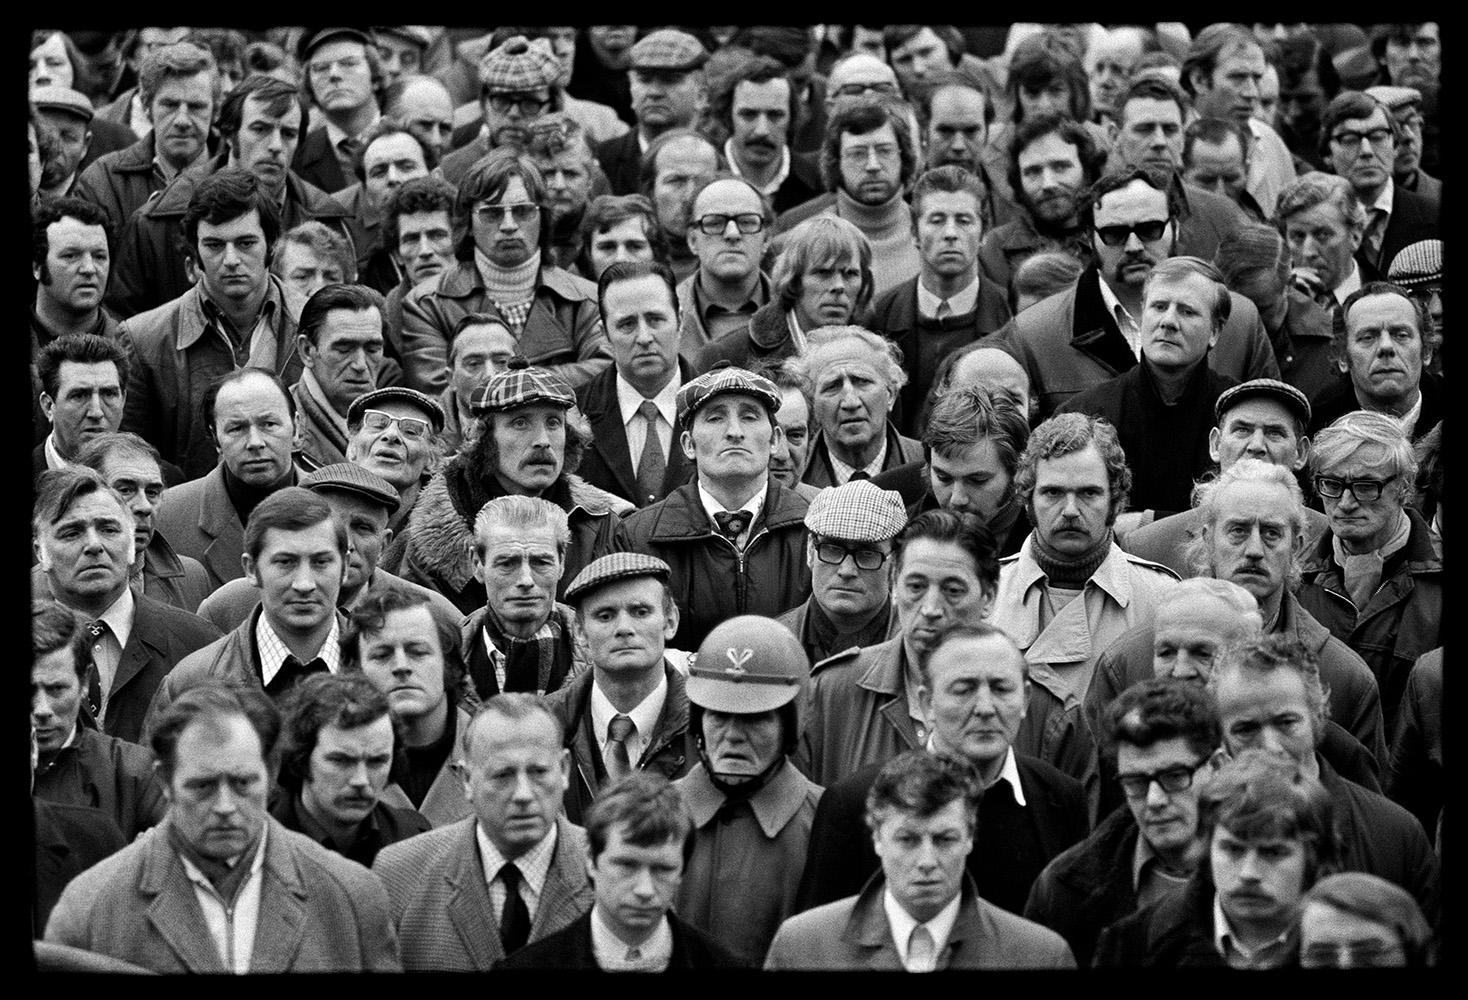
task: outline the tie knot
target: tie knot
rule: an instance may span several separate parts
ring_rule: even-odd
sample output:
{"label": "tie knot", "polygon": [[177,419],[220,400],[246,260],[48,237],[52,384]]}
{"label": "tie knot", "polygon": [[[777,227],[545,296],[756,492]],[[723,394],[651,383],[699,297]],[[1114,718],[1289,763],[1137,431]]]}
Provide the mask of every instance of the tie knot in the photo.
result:
{"label": "tie knot", "polygon": [[741,510],[732,512],[726,511],[715,512],[714,518],[720,533],[731,540],[735,539],[747,529],[752,519],[752,514],[748,511]]}
{"label": "tie knot", "polygon": [[864,469],[855,469],[851,475],[849,481],[854,481],[870,479],[871,477],[869,473]]}
{"label": "tie knot", "polygon": [[613,741],[624,742],[632,733],[634,729],[634,722],[626,715],[618,714],[611,719],[608,727],[609,739]]}
{"label": "tie knot", "polygon": [[638,407],[639,414],[650,424],[655,424],[660,415],[660,412],[655,402],[651,400],[644,400]]}
{"label": "tie knot", "polygon": [[522,879],[522,874],[516,864],[512,862],[507,862],[501,868],[499,874],[502,882],[508,891],[512,893],[516,891]]}
{"label": "tie knot", "polygon": [[910,970],[916,972],[925,972],[934,971],[936,965],[935,942],[931,932],[926,925],[918,924],[911,933],[908,948],[908,965]]}

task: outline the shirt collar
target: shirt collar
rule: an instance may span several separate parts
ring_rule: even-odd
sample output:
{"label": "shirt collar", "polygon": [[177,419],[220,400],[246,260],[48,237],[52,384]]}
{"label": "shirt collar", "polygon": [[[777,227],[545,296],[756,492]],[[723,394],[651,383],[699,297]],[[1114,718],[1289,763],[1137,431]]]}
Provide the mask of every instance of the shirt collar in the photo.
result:
{"label": "shirt collar", "polygon": [[[282,666],[287,656],[292,655],[289,649],[270,624],[267,615],[262,611],[257,620],[255,636],[260,658],[263,684],[269,685]],[[332,674],[338,673],[339,659],[338,637],[339,625],[334,609],[330,629],[321,647],[312,659],[320,658]]]}
{"label": "shirt collar", "polygon": [[43,451],[48,470],[65,468],[70,464],[61,456],[55,446],[54,439],[54,432],[47,434],[44,443]]}
{"label": "shirt collar", "polygon": [[669,921],[665,915],[650,937],[637,947],[637,957],[632,957],[633,947],[622,941],[606,923],[599,904],[592,909],[591,932],[593,953],[599,967],[607,971],[649,971],[666,968],[672,959],[673,940]]}
{"label": "shirt collar", "polygon": [[[1007,750],[1005,759],[999,774],[990,788],[1002,781],[1007,781],[1011,788],[1016,804],[1021,807],[1026,807],[1027,803],[1025,799],[1013,747],[1011,745]],[[935,742],[935,734],[930,734],[924,748],[930,753],[936,753]]]}
{"label": "shirt collar", "polygon": [[[558,836],[559,821],[551,823],[548,833],[537,845],[513,860],[520,872],[524,882],[536,897],[540,896],[548,874]],[[486,883],[493,882],[502,867],[509,861],[497,849],[480,822],[476,820],[475,831]]]}
{"label": "shirt collar", "polygon": [[[666,672],[659,667],[657,685],[640,703],[625,714],[632,720],[637,738],[645,743],[652,732],[662,712],[666,699],[668,687]],[[610,721],[619,713],[594,679],[591,694],[591,708],[594,731],[599,742],[606,738]]]}
{"label": "shirt collar", "polygon": [[1351,269],[1348,274],[1337,287],[1333,290],[1333,294],[1339,304],[1343,305],[1346,299],[1362,286],[1361,275],[1358,262],[1353,257],[1351,261]]}
{"label": "shirt collar", "polygon": [[[788,177],[791,167],[791,155],[788,143],[783,148],[780,168],[770,182],[759,189],[761,193],[772,198]],[[730,171],[737,177],[749,181],[742,173],[733,152],[733,141],[732,136],[724,142],[723,151],[724,157],[729,166]]]}
{"label": "shirt collar", "polygon": [[[727,510],[708,491],[700,479],[698,487],[700,500],[711,522],[715,521],[713,514]],[[751,526],[758,517],[768,491],[768,478],[760,488],[739,510],[749,511],[752,515]]]}
{"label": "shirt collar", "polygon": [[[749,805],[760,828],[766,838],[775,839],[808,803],[809,789],[814,788],[787,759],[763,786],[749,798]],[[679,786],[695,827],[700,829],[713,820],[727,800],[724,792],[714,786],[703,763],[699,763],[680,782]]]}
{"label": "shirt collar", "polygon": [[1389,219],[1394,205],[1394,181],[1389,173],[1386,182],[1373,204],[1366,207],[1384,211]]}
{"label": "shirt collar", "polygon": [[1251,950],[1242,944],[1233,933],[1224,912],[1218,895],[1215,890],[1213,902],[1213,938],[1218,954],[1227,960],[1232,952],[1238,954],[1251,966],[1263,955],[1287,945],[1291,936],[1293,927],[1287,926],[1278,937]]}
{"label": "shirt collar", "polygon": [[130,587],[124,587],[122,593],[98,619],[106,624],[116,639],[120,649],[126,648],[135,616],[135,601]]}
{"label": "shirt collar", "polygon": [[941,298],[926,288],[921,279],[917,283],[917,300],[919,315],[925,318],[936,318],[939,305],[946,301],[949,305],[952,316],[961,316],[973,311],[976,307],[980,286],[980,276],[976,270],[968,286],[946,299]]}
{"label": "shirt collar", "polygon": [[[624,427],[638,415],[639,409],[646,398],[617,371],[615,377],[617,395],[622,421]],[[660,416],[672,427],[676,427],[676,396],[682,384],[681,373],[675,369],[674,375],[651,401],[657,406]]]}
{"label": "shirt collar", "polygon": [[[826,452],[838,481],[843,485],[849,481],[856,468],[837,458],[827,444]],[[870,478],[882,473],[888,449],[888,443],[884,428],[881,448],[875,458],[863,468]]]}
{"label": "shirt collar", "polygon": [[1123,333],[1129,328],[1138,328],[1138,322],[1121,303],[1105,279],[1098,272],[1096,279],[1100,286],[1101,294],[1109,312],[1117,321]]}
{"label": "shirt collar", "polygon": [[[912,933],[920,925],[897,901],[889,886],[883,889],[883,905],[900,959],[906,965],[908,948]],[[937,914],[922,925],[927,927],[934,941],[935,955],[941,956],[957,918],[962,898],[961,888],[959,893]]]}
{"label": "shirt collar", "polygon": [[165,186],[179,174],[205,162],[210,156],[207,143],[199,152],[194,159],[180,168],[174,168],[158,155],[153,156],[152,164],[154,169],[163,181]]}

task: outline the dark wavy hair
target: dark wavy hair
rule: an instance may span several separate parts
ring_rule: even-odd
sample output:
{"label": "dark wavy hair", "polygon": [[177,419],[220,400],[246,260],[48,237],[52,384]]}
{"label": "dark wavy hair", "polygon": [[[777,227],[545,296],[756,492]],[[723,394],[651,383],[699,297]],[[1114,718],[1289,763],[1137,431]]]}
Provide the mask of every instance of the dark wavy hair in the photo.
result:
{"label": "dark wavy hair", "polygon": [[892,572],[899,572],[908,546],[915,541],[924,539],[955,544],[971,556],[982,589],[991,594],[998,590],[999,564],[996,546],[993,536],[981,519],[970,513],[939,509],[927,511],[912,519],[893,541]]}
{"label": "dark wavy hair", "polygon": [[433,606],[427,596],[396,587],[384,587],[367,594],[352,609],[347,625],[339,634],[340,660],[343,670],[362,670],[361,643],[368,635],[383,630],[389,613],[422,607],[429,612],[439,646],[444,669],[443,674],[444,688],[459,705],[472,705],[478,702],[472,695],[472,684],[467,683],[468,672],[460,651],[460,636],[456,627],[432,612]]}
{"label": "dark wavy hair", "polygon": [[[338,674],[320,673],[306,677],[288,692],[281,707],[283,716],[279,784],[284,791],[295,793],[311,778],[310,762],[322,728],[328,725],[349,729],[365,726],[390,715],[387,695],[361,673],[343,672]],[[401,726],[393,719],[394,749],[401,743]]]}
{"label": "dark wavy hair", "polygon": [[913,813],[922,819],[931,816],[952,802],[961,800],[972,832],[977,822],[977,808],[984,792],[976,766],[965,758],[919,750],[908,750],[897,756],[883,766],[866,796],[864,818],[869,829],[875,833],[886,813],[893,810]]}
{"label": "dark wavy hair", "polygon": [[1066,45],[1051,32],[1046,30],[1021,42],[1011,55],[1005,93],[1012,104],[1012,119],[1016,125],[1024,122],[1024,109],[1019,97],[1019,89],[1042,90],[1058,78],[1065,82],[1070,92],[1070,117],[1077,122],[1089,121],[1092,110],[1088,78],[1082,62]]}
{"label": "dark wavy hair", "polygon": [[1106,468],[1110,495],[1108,527],[1125,508],[1133,478],[1115,428],[1105,419],[1079,413],[1064,413],[1051,417],[1035,428],[1021,457],[1014,477],[1016,494],[1034,524],[1033,494],[1036,484],[1038,463],[1043,460],[1050,460],[1081,451],[1089,445],[1095,446]]}
{"label": "dark wavy hair", "polygon": [[885,124],[891,124],[898,145],[900,161],[899,187],[905,191],[917,172],[917,155],[905,113],[909,105],[897,99],[865,96],[841,101],[827,121],[820,152],[820,172],[827,191],[836,191],[840,185],[841,138],[843,134],[864,135],[877,131]]}
{"label": "dark wavy hair", "polygon": [[1170,677],[1150,679],[1131,685],[1106,706],[1102,726],[1102,752],[1107,761],[1115,763],[1119,744],[1125,743],[1144,749],[1164,740],[1183,739],[1200,760],[1206,760],[1222,743],[1222,728],[1216,704],[1203,687],[1193,681]]}
{"label": "dark wavy hair", "polygon": [[519,177],[525,187],[529,200],[539,206],[539,253],[543,265],[552,265],[553,220],[549,204],[547,188],[542,175],[530,156],[512,147],[499,147],[474,163],[460,181],[455,204],[455,254],[460,261],[474,260],[473,210],[477,202],[498,199],[505,191],[511,179]]}

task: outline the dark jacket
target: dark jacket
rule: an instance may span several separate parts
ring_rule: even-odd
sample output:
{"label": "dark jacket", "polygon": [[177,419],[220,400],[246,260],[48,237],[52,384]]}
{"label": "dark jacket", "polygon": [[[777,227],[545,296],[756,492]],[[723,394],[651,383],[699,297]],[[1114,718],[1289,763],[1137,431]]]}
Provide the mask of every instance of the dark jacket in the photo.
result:
{"label": "dark jacket", "polygon": [[1062,252],[1074,257],[1084,265],[1090,263],[1094,255],[1086,234],[1080,231],[1059,239],[1041,235],[1036,229],[1028,212],[1018,208],[1013,218],[986,231],[981,241],[979,252],[980,271],[983,279],[998,289],[1007,298],[1012,287],[1014,274],[1029,257],[1041,252]]}
{"label": "dark jacket", "polygon": [[811,592],[810,570],[805,561],[805,517],[808,501],[771,478],[762,510],[749,527],[749,540],[743,553],[715,529],[700,499],[696,479],[670,493],[664,500],[627,516],[618,529],[615,548],[655,555],[668,563],[672,571],[670,585],[681,616],[678,631],[668,645],[681,650],[697,650],[710,629],[731,616],[751,614],[775,617],[805,600]]}
{"label": "dark jacket", "polygon": [[787,312],[776,298],[759,308],[751,317],[747,326],[730,330],[701,349],[694,367],[697,374],[707,373],[719,360],[729,360],[734,366],[749,369],[765,363],[782,360],[795,354],[795,346],[788,329]]}
{"label": "dark jacket", "polygon": [[[1337,374],[1331,383],[1311,399],[1312,417],[1309,433],[1313,435],[1347,413],[1363,409],[1357,398],[1349,376]],[[1440,377],[1424,371],[1420,380],[1421,409],[1410,438],[1414,444],[1428,433],[1443,418],[1444,404],[1444,386]]]}
{"label": "dark jacket", "polygon": [[1284,380],[1304,392],[1307,398],[1312,399],[1339,379],[1340,374],[1335,362],[1332,316],[1311,298],[1291,287],[1287,291],[1287,312],[1281,328],[1270,333],[1271,343]]}
{"label": "dark jacket", "polygon": [[465,145],[454,149],[443,156],[436,170],[445,180],[457,187],[472,166],[491,151],[488,138],[484,133],[481,124],[476,128],[472,122],[473,138]]}
{"label": "dark jacket", "polygon": [[[607,777],[593,728],[590,707],[594,670],[586,670],[546,697],[546,703],[562,726],[565,744],[571,751],[574,769],[564,794],[565,814],[572,823],[582,824],[587,811]],[[668,687],[663,709],[645,744],[645,750],[634,766],[638,770],[649,770],[674,780],[685,775],[693,763],[686,755],[688,708],[685,677],[664,660],[663,667]]]}
{"label": "dark jacket", "polygon": [[790,152],[790,169],[786,177],[771,199],[774,212],[778,215],[819,195],[825,191],[816,156],[797,152],[793,148]]}
{"label": "dark jacket", "polygon": [[137,136],[128,124],[95,116],[90,124],[91,140],[86,153],[78,164],[78,172],[84,171],[100,158],[110,153],[124,150],[138,140]]}
{"label": "dark jacket", "polygon": [[334,193],[331,197],[350,212],[348,223],[356,253],[357,282],[372,288],[385,296],[405,279],[406,271],[397,265],[389,249],[383,245],[383,216],[367,205],[363,183],[355,181],[343,189]]}
{"label": "dark jacket", "polygon": [[1212,262],[1224,236],[1248,220],[1246,212],[1230,198],[1178,182],[1181,175],[1175,172],[1175,187],[1181,197],[1184,214],[1178,219],[1177,240],[1174,255],[1193,255]]}
{"label": "dark jacket", "polygon": [[161,821],[167,810],[163,787],[153,766],[152,752],[135,744],[101,734],[79,722],[72,744],[60,750],[50,762],[38,765],[34,776],[32,793],[36,798],[63,805],[77,805],[97,808],[113,819],[129,841],[142,831]]}
{"label": "dark jacket", "polygon": [[32,908],[32,936],[38,938],[43,934],[50,913],[66,885],[77,875],[124,847],[127,842],[114,819],[107,812],[88,806],[55,804],[38,797],[32,799],[34,820],[34,877],[35,895]]}
{"label": "dark jacket", "polygon": [[[1437,206],[1426,196],[1405,189],[1400,185],[1394,185],[1392,210],[1385,231],[1378,256],[1374,259],[1368,255],[1364,239],[1356,254],[1357,259],[1371,266],[1384,276],[1397,254],[1408,245],[1422,240],[1439,239],[1441,235]],[[1370,209],[1366,206],[1369,220]]]}
{"label": "dark jacket", "polygon": [[[694,473],[693,462],[687,458],[679,442],[677,428],[673,432],[662,485],[653,499],[640,495],[636,478],[636,461],[630,452],[617,393],[617,371],[613,365],[576,390],[578,408],[591,424],[594,438],[583,454],[576,472],[588,483],[643,507],[664,498],[673,490],[687,483]],[[685,384],[695,376],[691,367],[683,357],[678,358],[680,384]]]}
{"label": "dark jacket", "polygon": [[[606,175],[614,195],[625,195],[639,193],[639,187],[642,155],[638,137],[638,129],[634,128],[621,136],[606,140],[596,146],[597,161]],[[596,100],[605,100],[598,96]]]}
{"label": "dark jacket", "polygon": [[96,205],[104,211],[114,234],[119,234],[132,216],[162,184],[153,166],[155,151],[155,134],[151,133],[124,149],[105,154],[82,171],[71,194]]}
{"label": "dark jacket", "polygon": [[1205,872],[1198,872],[1188,883],[1185,888],[1125,917],[1101,931],[1094,950],[1093,968],[1146,968],[1167,969],[1187,967],[1228,968],[1214,941],[1212,909],[1215,891]]}
{"label": "dark jacket", "polygon": [[1439,647],[1420,658],[1409,675],[1404,696],[1399,709],[1397,734],[1392,749],[1385,785],[1386,794],[1413,814],[1440,847],[1439,825],[1446,796],[1446,787],[1443,766],[1442,686],[1443,682],[1443,651]]}
{"label": "dark jacket", "polygon": [[415,810],[391,806],[379,800],[359,826],[356,841],[345,851],[329,840],[318,840],[307,827],[300,814],[299,792],[291,792],[279,787],[269,810],[270,814],[286,828],[310,837],[325,848],[369,869],[375,857],[383,847],[427,831],[432,828],[428,820]]}
{"label": "dark jacket", "polygon": [[[919,441],[900,435],[890,419],[884,429],[886,449],[881,473],[923,459],[923,449]],[[818,430],[811,443],[809,453],[810,457],[802,481],[813,486],[824,487],[837,485],[836,473],[824,437],[824,430]]]}
{"label": "dark jacket", "polygon": [[290,168],[294,174],[328,194],[337,192],[347,187],[351,181],[343,170],[325,125],[323,124],[309,130],[298,144]]}
{"label": "dark jacket", "polygon": [[[592,941],[592,911],[588,912],[569,926],[536,942],[527,945],[495,963],[494,970],[581,971],[600,971],[595,958]],[[714,938],[669,911],[667,915],[672,935],[672,951],[668,970],[753,968],[749,961],[731,951]]]}
{"label": "dark jacket", "polygon": [[[920,460],[891,468],[872,478],[872,483],[882,489],[897,491],[902,497],[909,520],[926,511],[941,509],[929,486],[928,478],[925,472],[927,460]],[[1001,537],[996,538],[996,555],[1001,558],[1018,552],[1031,527],[1026,517],[1022,513],[1010,525]]]}

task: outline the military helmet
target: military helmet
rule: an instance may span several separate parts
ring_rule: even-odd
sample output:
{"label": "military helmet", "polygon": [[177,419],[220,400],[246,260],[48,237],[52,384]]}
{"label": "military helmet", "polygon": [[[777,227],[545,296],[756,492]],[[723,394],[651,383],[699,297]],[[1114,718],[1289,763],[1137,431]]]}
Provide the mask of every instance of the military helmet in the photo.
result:
{"label": "military helmet", "polygon": [[715,627],[704,640],[690,664],[686,690],[690,703],[705,709],[732,714],[760,714],[791,703],[801,695],[809,681],[809,662],[802,646],[790,630],[773,619],[754,615],[746,615],[729,619]]}

